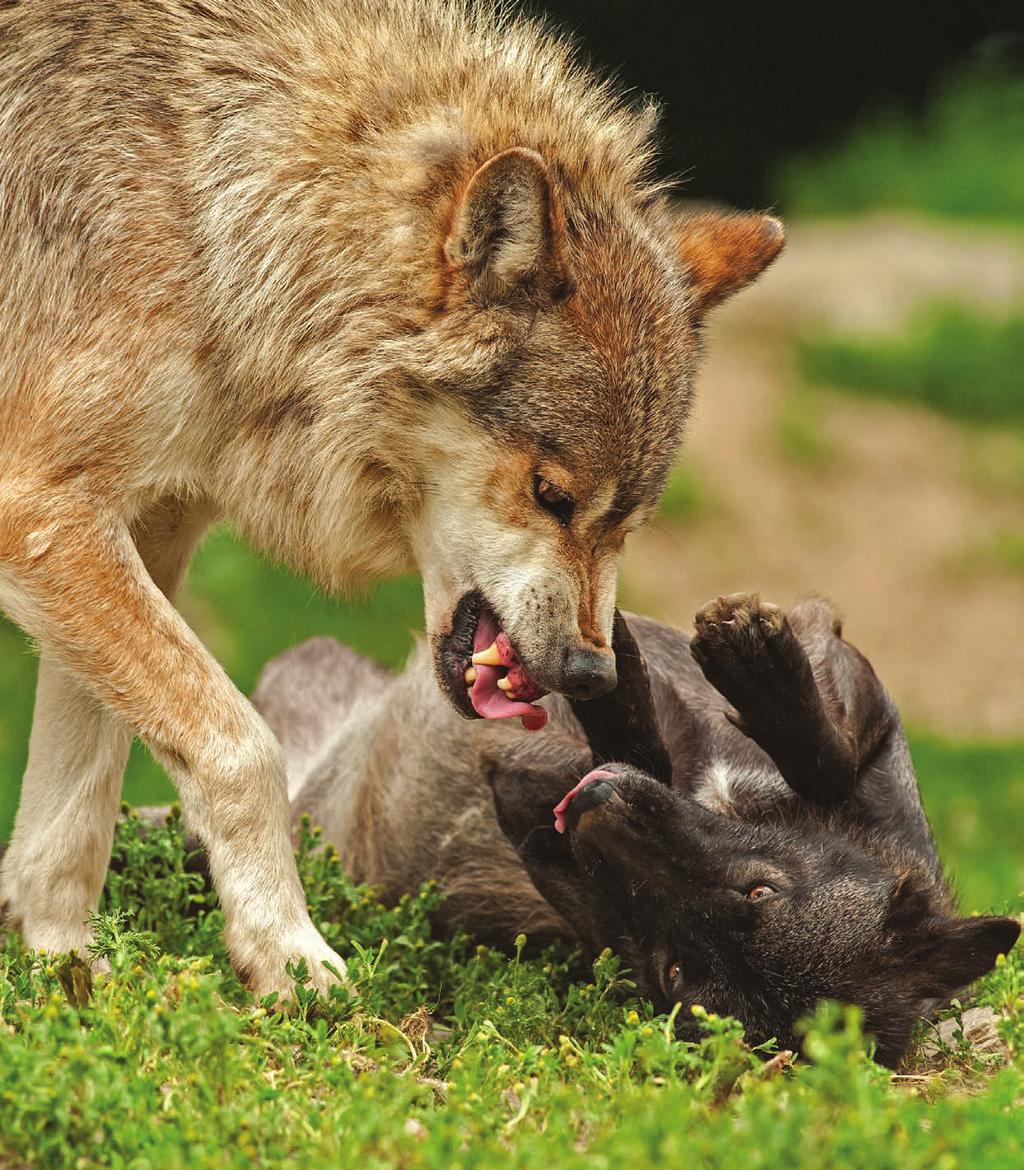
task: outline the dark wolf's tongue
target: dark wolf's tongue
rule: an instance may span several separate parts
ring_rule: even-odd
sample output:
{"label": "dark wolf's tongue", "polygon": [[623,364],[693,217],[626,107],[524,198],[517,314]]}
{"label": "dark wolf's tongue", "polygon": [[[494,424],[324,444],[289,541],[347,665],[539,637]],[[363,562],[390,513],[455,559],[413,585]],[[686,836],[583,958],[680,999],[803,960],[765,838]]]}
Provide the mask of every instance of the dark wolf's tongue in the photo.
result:
{"label": "dark wolf's tongue", "polygon": [[571,789],[553,809],[555,830],[560,834],[564,834],[566,830],[566,813],[572,800],[583,788],[598,780],[610,780],[615,778],[615,772],[606,769],[598,768],[588,773]]}
{"label": "dark wolf's tongue", "polygon": [[548,715],[543,708],[533,703],[511,698],[497,686],[498,679],[506,675],[506,670],[516,692],[528,694],[530,698],[540,697],[544,692],[534,684],[516,658],[510,642],[502,632],[494,615],[485,607],[479,618],[473,641],[473,653],[484,651],[497,640],[502,666],[475,665],[476,678],[470,691],[470,701],[476,713],[485,719],[501,719],[519,716],[525,730],[540,731],[547,723]]}

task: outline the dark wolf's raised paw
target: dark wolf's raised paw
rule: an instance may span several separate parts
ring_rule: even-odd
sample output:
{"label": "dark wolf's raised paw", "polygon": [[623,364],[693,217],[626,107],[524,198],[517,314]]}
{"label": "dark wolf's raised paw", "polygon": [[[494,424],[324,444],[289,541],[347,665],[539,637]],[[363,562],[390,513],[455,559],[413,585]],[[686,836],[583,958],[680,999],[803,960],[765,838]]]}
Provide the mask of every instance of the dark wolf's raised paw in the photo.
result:
{"label": "dark wolf's raised paw", "polygon": [[786,619],[780,608],[770,603],[762,602],[757,594],[735,593],[727,596],[720,596],[709,602],[698,611],[694,618],[697,634],[693,641],[695,658],[701,652],[715,653],[721,651],[747,658],[762,653],[765,641],[778,635],[783,629]]}
{"label": "dark wolf's raised paw", "polygon": [[757,674],[769,664],[777,647],[771,645],[789,630],[783,610],[773,604],[762,602],[757,594],[736,593],[726,596],[720,596],[709,602],[698,611],[694,620],[696,632],[691,641],[691,653],[707,675],[710,669],[717,675],[744,673],[754,670]]}
{"label": "dark wolf's raised paw", "polygon": [[833,802],[844,798],[852,789],[858,766],[858,744],[848,724],[846,708],[830,690],[823,695],[803,645],[782,611],[753,594],[736,594],[709,602],[695,617],[696,632],[691,641],[691,653],[708,680],[735,709],[725,715],[770,756],[792,789],[809,800]]}
{"label": "dark wolf's raised paw", "polygon": [[815,685],[805,653],[781,609],[760,599],[757,594],[736,593],[709,601],[695,616],[696,633],[691,641],[691,654],[713,686],[734,705],[743,721],[758,720],[776,712],[780,704],[798,701],[801,688]]}

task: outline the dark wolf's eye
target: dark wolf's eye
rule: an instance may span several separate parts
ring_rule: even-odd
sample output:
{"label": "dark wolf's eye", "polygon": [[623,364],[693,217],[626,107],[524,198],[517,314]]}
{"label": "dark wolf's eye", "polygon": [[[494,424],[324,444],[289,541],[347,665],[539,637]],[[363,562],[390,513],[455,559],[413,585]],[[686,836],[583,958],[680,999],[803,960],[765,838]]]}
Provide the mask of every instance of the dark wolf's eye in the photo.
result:
{"label": "dark wolf's eye", "polygon": [[535,498],[539,506],[553,514],[562,525],[568,525],[572,518],[575,506],[575,502],[571,495],[538,474],[534,480],[534,490]]}
{"label": "dark wolf's eye", "polygon": [[667,967],[666,974],[667,980],[670,987],[678,982],[681,976],[681,969],[678,962],[673,962]]}
{"label": "dark wolf's eye", "polygon": [[763,882],[754,885],[747,891],[745,895],[748,900],[757,901],[770,897],[777,892],[775,888],[769,884]]}

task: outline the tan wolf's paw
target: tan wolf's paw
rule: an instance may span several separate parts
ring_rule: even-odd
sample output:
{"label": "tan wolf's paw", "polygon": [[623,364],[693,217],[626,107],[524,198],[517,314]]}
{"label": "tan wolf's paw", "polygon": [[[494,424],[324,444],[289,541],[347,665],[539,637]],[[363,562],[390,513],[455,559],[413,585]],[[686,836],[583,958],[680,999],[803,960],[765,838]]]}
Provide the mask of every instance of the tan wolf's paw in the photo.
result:
{"label": "tan wolf's paw", "polygon": [[[345,961],[326,944],[317,931],[311,926],[305,930],[270,944],[266,941],[259,945],[245,949],[250,956],[247,960],[238,953],[241,948],[232,948],[232,958],[239,975],[258,999],[275,992],[282,1001],[294,998],[295,978],[289,972],[304,963],[307,978],[306,985],[323,994],[340,981],[347,982],[347,971]],[[338,973],[333,974],[328,966]]]}
{"label": "tan wolf's paw", "polygon": [[58,923],[51,919],[41,922],[32,917],[17,915],[12,908],[5,915],[0,915],[0,932],[19,933],[25,946],[47,961],[53,963],[72,958],[77,958],[90,967],[92,974],[103,975],[110,973],[110,965],[106,958],[91,958],[89,953],[94,941],[93,932],[86,922]]}

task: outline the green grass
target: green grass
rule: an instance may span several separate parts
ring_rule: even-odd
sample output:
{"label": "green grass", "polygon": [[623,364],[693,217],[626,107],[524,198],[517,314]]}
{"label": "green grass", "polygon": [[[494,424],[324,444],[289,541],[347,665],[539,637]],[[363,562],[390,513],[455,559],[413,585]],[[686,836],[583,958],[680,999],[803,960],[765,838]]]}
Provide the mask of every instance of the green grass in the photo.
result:
{"label": "green grass", "polygon": [[521,935],[504,955],[463,937],[440,942],[430,928],[438,895],[427,886],[389,910],[345,877],[337,857],[307,832],[298,855],[313,913],[348,960],[352,986],[319,1000],[297,980],[296,1006],[282,1014],[273,1001],[253,1002],[227,968],[219,939],[220,914],[183,867],[182,835],[177,819],[142,840],[133,817],[120,826],[115,851],[120,871],[109,884],[94,953],[110,963],[111,974],[92,981],[81,963],[27,953],[12,936],[0,951],[0,1164],[66,1168],[284,1165],[432,1168],[665,1167],[865,1168],[1006,1170],[1024,1158],[1024,1133],[1014,1112],[1024,1090],[1024,970],[1014,954],[979,987],[979,998],[1004,1014],[999,1028],[1011,1054],[1002,1068],[958,1042],[947,1048],[943,1069],[901,1087],[870,1061],[855,1013],[824,1004],[807,1028],[807,1061],[777,1075],[743,1045],[736,1022],[705,1015],[701,1043],[675,1041],[671,1017],[655,1017],[608,952],[586,971],[565,947],[533,953]]}
{"label": "green grass", "polygon": [[1006,425],[1024,432],[1024,310],[998,320],[956,305],[930,306],[915,317],[904,334],[888,337],[827,335],[805,337],[798,346],[799,369],[804,379],[869,395],[924,405],[955,418],[983,424]]}
{"label": "green grass", "polygon": [[1018,228],[1024,221],[1024,79],[990,64],[953,74],[935,89],[920,119],[896,108],[882,109],[864,120],[848,138],[830,149],[798,157],[781,166],[774,183],[785,212],[793,216],[847,215],[876,210],[907,210],[963,219],[1001,222]]}

